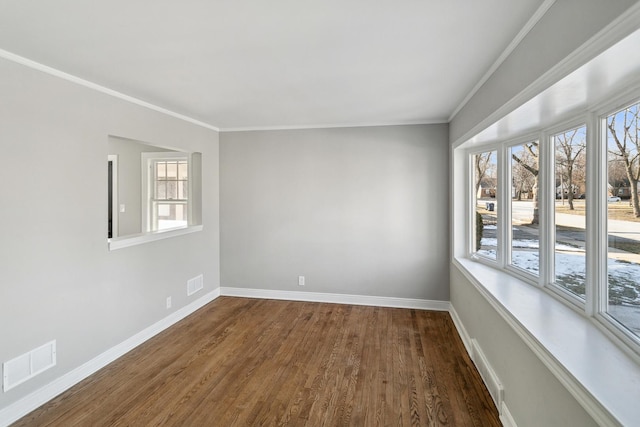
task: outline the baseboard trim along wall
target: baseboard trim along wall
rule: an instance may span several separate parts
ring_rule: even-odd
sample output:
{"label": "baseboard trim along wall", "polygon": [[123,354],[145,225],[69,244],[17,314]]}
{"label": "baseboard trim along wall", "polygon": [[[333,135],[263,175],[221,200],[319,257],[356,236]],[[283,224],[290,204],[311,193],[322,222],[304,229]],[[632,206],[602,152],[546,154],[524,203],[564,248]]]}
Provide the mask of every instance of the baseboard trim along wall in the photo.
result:
{"label": "baseboard trim along wall", "polygon": [[451,305],[449,312],[455,326],[468,354],[476,366],[481,375],[483,381],[489,390],[499,412],[500,419],[505,427],[517,427],[517,426],[504,400],[504,389],[495,371],[484,354],[478,342],[469,335],[453,305]]}
{"label": "baseboard trim along wall", "polygon": [[503,400],[500,415],[500,421],[502,422],[503,426],[504,427],[517,427],[517,425],[514,419],[508,409],[506,405]]}
{"label": "baseboard trim along wall", "polygon": [[472,350],[471,345],[471,339],[458,314],[452,304],[449,311],[449,312],[453,322],[463,343],[468,354],[471,355]]}
{"label": "baseboard trim along wall", "polygon": [[68,373],[10,405],[0,410],[0,427],[5,427],[16,421],[109,364],[159,333],[173,325],[220,296],[220,287],[185,306],[115,346]]}
{"label": "baseboard trim along wall", "polygon": [[404,308],[439,311],[449,311],[450,307],[450,301],[440,301],[417,299],[359,295],[326,293],[272,290],[228,287],[221,287],[221,296],[227,296],[270,299],[330,303],[360,305],[399,308]]}

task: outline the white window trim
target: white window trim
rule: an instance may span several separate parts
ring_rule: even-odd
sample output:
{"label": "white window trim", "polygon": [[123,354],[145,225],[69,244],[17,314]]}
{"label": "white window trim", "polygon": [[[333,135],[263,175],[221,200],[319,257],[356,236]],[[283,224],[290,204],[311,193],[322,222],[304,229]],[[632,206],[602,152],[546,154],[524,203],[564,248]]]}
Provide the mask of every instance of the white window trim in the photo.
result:
{"label": "white window trim", "polygon": [[193,225],[186,227],[147,233],[142,233],[134,235],[128,235],[121,238],[108,239],[108,247],[109,251],[125,248],[174,237],[198,232],[203,230],[203,225]]}
{"label": "white window trim", "polygon": [[[191,177],[192,169],[190,153],[178,152],[143,152],[141,156],[141,166],[142,174],[141,197],[142,215],[141,222],[143,232],[150,233],[154,233],[158,231],[171,231],[169,230],[151,230],[150,225],[153,221],[151,218],[153,214],[152,203],[149,197],[152,193],[151,186],[153,183],[151,178],[152,174],[150,167],[152,161],[159,160],[165,160],[169,159],[180,160],[187,160],[188,164],[188,177]],[[187,227],[192,224],[192,185],[188,184],[187,218]],[[179,227],[178,229],[186,227]]]}

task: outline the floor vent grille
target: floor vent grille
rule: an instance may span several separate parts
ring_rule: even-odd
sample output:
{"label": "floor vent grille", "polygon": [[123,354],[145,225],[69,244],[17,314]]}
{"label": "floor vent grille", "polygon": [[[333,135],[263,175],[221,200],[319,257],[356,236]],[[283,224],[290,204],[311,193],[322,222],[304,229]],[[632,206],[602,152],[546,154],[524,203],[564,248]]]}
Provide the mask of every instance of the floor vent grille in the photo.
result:
{"label": "floor vent grille", "polygon": [[501,411],[504,394],[504,389],[500,381],[485,356],[476,339],[471,340],[472,348],[471,357],[483,380],[498,410]]}

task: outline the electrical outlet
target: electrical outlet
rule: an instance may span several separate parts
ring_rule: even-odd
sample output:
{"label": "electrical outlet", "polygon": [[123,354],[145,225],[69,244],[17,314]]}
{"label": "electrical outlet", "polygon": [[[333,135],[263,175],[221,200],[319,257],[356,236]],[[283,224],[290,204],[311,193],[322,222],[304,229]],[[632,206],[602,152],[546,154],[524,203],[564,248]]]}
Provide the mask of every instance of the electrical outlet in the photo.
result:
{"label": "electrical outlet", "polygon": [[305,286],[305,277],[303,276],[299,276],[298,279],[298,285],[301,286]]}
{"label": "electrical outlet", "polygon": [[172,299],[170,296],[166,298],[166,307],[167,309],[171,308],[172,304]]}

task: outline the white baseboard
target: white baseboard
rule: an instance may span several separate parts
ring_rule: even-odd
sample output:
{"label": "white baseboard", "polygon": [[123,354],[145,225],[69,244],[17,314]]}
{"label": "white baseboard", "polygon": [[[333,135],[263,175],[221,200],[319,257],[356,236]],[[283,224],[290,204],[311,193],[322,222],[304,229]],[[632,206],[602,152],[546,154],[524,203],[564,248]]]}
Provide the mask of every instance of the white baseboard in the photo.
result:
{"label": "white baseboard", "polygon": [[220,287],[221,295],[226,296],[298,301],[361,305],[398,308],[404,308],[439,311],[449,311],[450,307],[450,301],[441,301],[417,299],[388,297],[357,295],[293,291],[270,290],[227,287]]}
{"label": "white baseboard", "polygon": [[469,356],[471,357],[472,353],[471,338],[458,315],[458,314],[453,305],[450,305],[449,312],[455,326]]}
{"label": "white baseboard", "polygon": [[99,370],[128,352],[189,315],[220,296],[220,288],[217,288],[186,306],[172,313],[166,317],[87,362],[43,387],[26,396],[5,408],[0,409],[0,427],[5,427],[16,421]]}
{"label": "white baseboard", "polygon": [[476,366],[481,375],[483,381],[490,392],[498,410],[501,421],[505,427],[511,426],[516,427],[516,424],[511,415],[504,401],[504,390],[500,381],[476,340],[471,338],[466,329],[453,305],[452,304],[449,312],[455,326],[468,354]]}
{"label": "white baseboard", "polygon": [[504,427],[517,427],[517,425],[511,414],[508,409],[504,401],[503,400],[501,407],[500,416],[500,420],[502,423]]}
{"label": "white baseboard", "polygon": [[501,382],[486,356],[480,345],[476,339],[472,339],[471,344],[472,352],[471,357],[489,393],[494,401],[496,407],[501,414],[504,398],[504,388]]}

